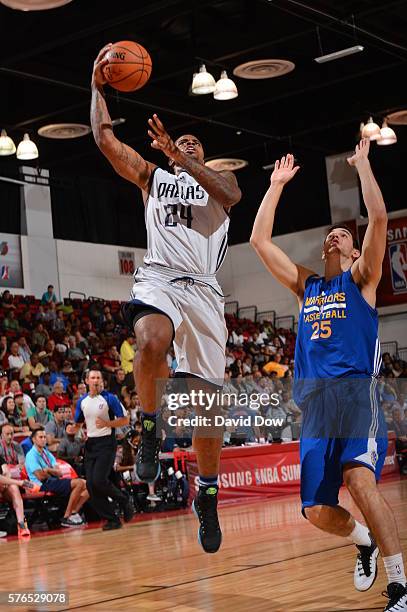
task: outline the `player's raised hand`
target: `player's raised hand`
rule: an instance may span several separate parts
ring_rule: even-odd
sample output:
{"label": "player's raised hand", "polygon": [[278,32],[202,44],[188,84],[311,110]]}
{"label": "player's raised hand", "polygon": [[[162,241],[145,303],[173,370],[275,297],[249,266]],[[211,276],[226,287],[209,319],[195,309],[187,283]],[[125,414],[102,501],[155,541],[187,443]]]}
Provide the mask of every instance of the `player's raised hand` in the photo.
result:
{"label": "player's raised hand", "polygon": [[151,147],[161,151],[170,158],[175,160],[180,153],[179,148],[175,144],[171,137],[170,137],[161,121],[155,113],[148,121],[150,128],[147,133],[152,138]]}
{"label": "player's raised hand", "polygon": [[348,163],[352,166],[356,166],[360,162],[368,159],[369,152],[370,148],[370,142],[369,138],[363,138],[356,146],[355,150],[355,154],[349,158],[347,158]]}
{"label": "player's raised hand", "polygon": [[273,184],[279,183],[284,185],[292,179],[295,175],[299,169],[299,166],[294,166],[294,157],[292,154],[288,154],[280,159],[281,160],[276,160],[274,170],[269,181]]}
{"label": "player's raised hand", "polygon": [[96,86],[98,89],[102,88],[104,84],[106,84],[107,80],[105,77],[103,69],[108,62],[106,55],[113,43],[107,43],[99,52],[94,62],[92,76],[92,86]]}

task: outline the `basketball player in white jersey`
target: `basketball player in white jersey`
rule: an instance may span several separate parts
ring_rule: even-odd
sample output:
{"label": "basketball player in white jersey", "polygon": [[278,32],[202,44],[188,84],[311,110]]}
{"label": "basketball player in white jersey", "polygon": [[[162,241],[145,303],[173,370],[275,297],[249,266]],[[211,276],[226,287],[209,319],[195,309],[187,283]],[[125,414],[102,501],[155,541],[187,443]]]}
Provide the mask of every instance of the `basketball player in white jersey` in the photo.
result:
{"label": "basketball player in white jersey", "polygon": [[[118,174],[141,188],[144,202],[148,244],[143,266],[137,270],[130,301],[123,311],[126,321],[134,330],[138,348],[134,362],[134,374],[143,412],[142,440],[136,459],[136,473],[141,481],[154,482],[159,476],[160,434],[156,419],[161,400],[156,391],[156,381],[168,378],[167,352],[173,340],[178,365],[176,376],[192,378],[199,389],[207,389],[209,384],[222,386],[224,376],[227,333],[224,318],[224,298],[215,276],[226,254],[229,220],[228,209],[240,200],[241,193],[234,175],[228,172],[215,172],[204,165],[204,152],[200,142],[194,135],[184,135],[173,142],[156,114],[148,122],[152,148],[163,151],[173,174],[145,160],[137,152],[115,138],[103,93],[105,56],[110,44],[100,51],[94,65],[92,85],[91,124],[96,143]],[[222,436],[207,436],[195,432],[194,441],[200,478],[199,492],[194,502],[194,510],[199,519],[199,540],[205,552],[214,553],[219,549],[222,537],[217,515],[218,473]]]}

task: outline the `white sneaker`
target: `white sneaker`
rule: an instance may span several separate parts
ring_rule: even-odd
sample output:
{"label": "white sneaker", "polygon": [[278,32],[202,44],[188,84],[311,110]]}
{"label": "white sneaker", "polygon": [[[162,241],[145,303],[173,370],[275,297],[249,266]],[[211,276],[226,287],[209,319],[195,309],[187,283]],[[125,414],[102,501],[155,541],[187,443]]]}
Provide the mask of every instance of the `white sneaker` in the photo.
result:
{"label": "white sneaker", "polygon": [[369,533],[371,544],[370,546],[366,546],[356,545],[359,551],[356,562],[354,573],[354,586],[359,591],[366,591],[371,588],[375,581],[377,576],[377,560],[379,553],[378,547],[371,534]]}
{"label": "white sneaker", "polygon": [[0,531],[0,538],[2,538],[7,537],[8,533],[4,531]]}
{"label": "white sneaker", "polygon": [[150,494],[147,496],[147,500],[155,502],[159,502],[162,501],[162,498],[155,494]]}
{"label": "white sneaker", "polygon": [[79,525],[84,524],[84,520],[82,518],[79,513],[75,513],[71,515],[70,516],[69,518],[71,522],[72,522]]}

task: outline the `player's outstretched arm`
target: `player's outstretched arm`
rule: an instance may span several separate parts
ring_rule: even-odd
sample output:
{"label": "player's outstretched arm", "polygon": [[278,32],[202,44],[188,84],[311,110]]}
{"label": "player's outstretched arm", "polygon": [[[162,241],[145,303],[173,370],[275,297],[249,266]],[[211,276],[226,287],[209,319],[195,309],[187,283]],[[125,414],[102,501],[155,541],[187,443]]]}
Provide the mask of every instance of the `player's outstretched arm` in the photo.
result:
{"label": "player's outstretched arm", "polygon": [[156,114],[148,121],[150,128],[147,132],[152,139],[151,145],[154,149],[161,150],[168,157],[173,160],[176,165],[181,167],[191,174],[195,179],[215,201],[225,208],[229,208],[239,202],[242,195],[235,176],[232,172],[217,172],[209,168],[199,161],[181,151],[168,134],[164,126]]}
{"label": "player's outstretched arm", "polygon": [[370,146],[370,139],[362,139],[356,147],[354,155],[347,160],[349,164],[356,167],[361,183],[363,199],[368,212],[368,225],[363,242],[360,258],[355,261],[352,268],[352,273],[356,282],[371,287],[375,290],[380,280],[382,272],[382,264],[385,252],[387,232],[387,213],[382,194],[373,174],[368,157]]}
{"label": "player's outstretched arm", "polygon": [[251,235],[250,242],[267,268],[278,281],[288,288],[302,301],[306,279],[315,272],[295,263],[272,241],[272,235],[275,213],[278,204],[285,184],[293,178],[300,167],[294,165],[294,159],[292,155],[288,154],[275,162],[275,168],[271,176],[269,188],[264,197],[257,214]]}
{"label": "player's outstretched arm", "polygon": [[103,73],[103,68],[108,62],[105,56],[111,45],[109,42],[99,53],[94,63],[92,79],[91,124],[94,137],[98,146],[101,151],[110,162],[118,174],[129,181],[134,183],[144,191],[148,191],[150,178],[155,165],[143,159],[135,150],[121,142],[114,136],[113,131],[112,122],[109,114],[104,96],[103,86],[107,83]]}

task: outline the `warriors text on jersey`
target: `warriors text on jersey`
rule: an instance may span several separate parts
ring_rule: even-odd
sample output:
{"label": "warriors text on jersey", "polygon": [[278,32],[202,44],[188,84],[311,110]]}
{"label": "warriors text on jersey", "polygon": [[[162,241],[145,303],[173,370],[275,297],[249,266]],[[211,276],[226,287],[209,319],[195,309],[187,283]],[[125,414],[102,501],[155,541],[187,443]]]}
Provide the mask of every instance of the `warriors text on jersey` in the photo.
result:
{"label": "warriors text on jersey", "polygon": [[295,401],[299,404],[314,390],[320,386],[320,381],[324,379],[341,378],[363,378],[375,376],[379,373],[381,360],[378,336],[378,312],[366,302],[354,281],[350,269],[329,280],[322,277],[312,276],[307,279],[299,321],[295,353]]}
{"label": "warriors text on jersey", "polygon": [[153,174],[151,186],[145,209],[148,248],[144,260],[145,264],[154,264],[194,274],[213,275],[220,267],[227,252],[227,234],[229,223],[229,217],[223,207],[211,198],[205,190],[184,170],[177,176],[157,167]]}

